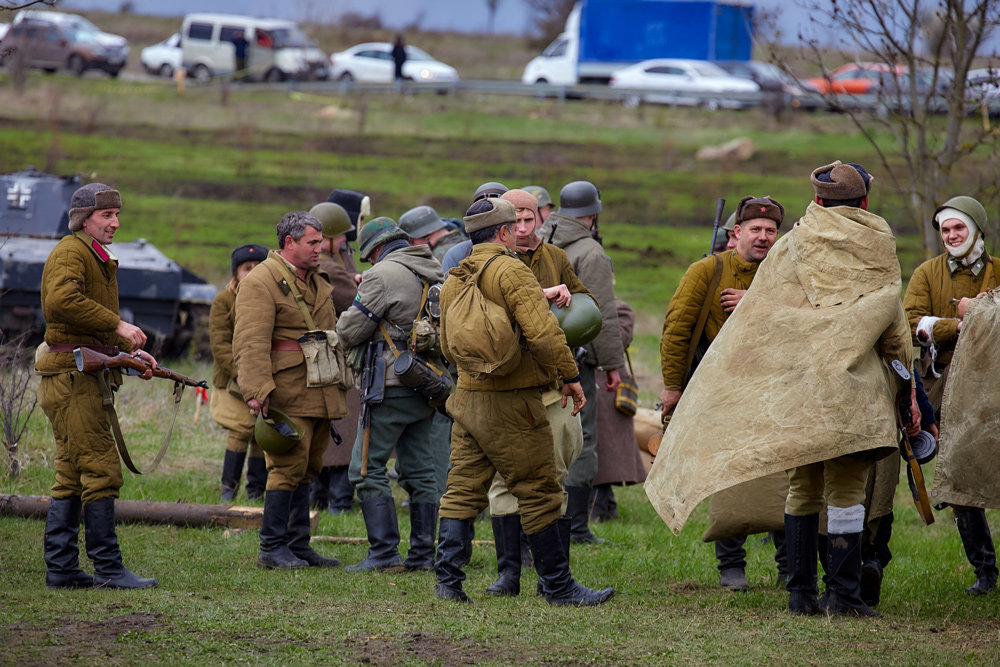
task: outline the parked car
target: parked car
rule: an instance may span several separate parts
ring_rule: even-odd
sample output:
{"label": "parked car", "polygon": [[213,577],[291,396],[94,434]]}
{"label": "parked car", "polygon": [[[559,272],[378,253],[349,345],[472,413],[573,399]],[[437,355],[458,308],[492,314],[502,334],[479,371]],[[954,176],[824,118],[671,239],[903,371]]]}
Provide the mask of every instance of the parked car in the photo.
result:
{"label": "parked car", "polygon": [[1000,101],[1000,69],[994,68],[983,68],[970,70],[967,75],[967,96],[976,101]]}
{"label": "parked car", "polygon": [[213,76],[234,73],[236,64],[233,38],[240,32],[248,42],[247,67],[248,77],[276,83],[287,79],[325,79],[329,76],[326,56],[314,45],[293,21],[256,18],[237,15],[196,13],[187,15],[183,21],[181,33],[182,64],[194,79],[206,81]]}
{"label": "parked car", "polygon": [[[330,56],[331,78],[346,81],[355,81],[369,83],[391,83],[394,78],[394,64],[391,53],[393,44],[383,43],[362,43]],[[458,81],[458,73],[454,68],[437,60],[416,46],[406,45],[407,59],[403,66],[403,79],[419,82],[451,85]]]}
{"label": "parked car", "polygon": [[652,59],[615,71],[611,76],[610,87],[648,91],[629,96],[625,104],[633,105],[644,101],[689,106],[699,106],[711,109],[725,108],[740,109],[753,106],[757,103],[756,94],[760,89],[757,83],[733,76],[714,64],[704,61],[677,59]]}
{"label": "parked car", "polygon": [[140,56],[140,60],[143,67],[149,74],[170,77],[181,67],[182,57],[182,50],[180,46],[180,33],[175,33],[165,40],[142,49]]}
{"label": "parked car", "polygon": [[786,104],[794,108],[812,111],[826,106],[814,87],[806,82],[798,80],[775,64],[753,60],[749,61],[718,61],[714,63],[732,75],[754,81],[765,95],[779,95],[782,107]]}
{"label": "parked car", "polygon": [[876,94],[880,88],[892,84],[888,82],[897,75],[904,73],[904,68],[898,66],[892,67],[884,63],[861,62],[859,63],[848,63],[833,70],[828,77],[826,76],[808,79],[805,81],[822,94],[846,94],[853,95]]}
{"label": "parked car", "polygon": [[80,77],[89,69],[101,69],[116,78],[125,65],[129,49],[126,38],[101,31],[83,17],[65,13],[35,10],[23,10],[17,14],[3,39],[2,50],[16,49],[25,60],[28,67],[40,68],[50,73],[64,67]]}

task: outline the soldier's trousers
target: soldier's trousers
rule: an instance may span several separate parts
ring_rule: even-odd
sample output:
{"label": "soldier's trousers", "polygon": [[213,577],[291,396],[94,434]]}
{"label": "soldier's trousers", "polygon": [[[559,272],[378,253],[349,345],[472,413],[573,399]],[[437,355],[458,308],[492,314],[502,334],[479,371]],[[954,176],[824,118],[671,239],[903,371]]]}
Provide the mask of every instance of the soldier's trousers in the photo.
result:
{"label": "soldier's trousers", "polygon": [[447,486],[447,477],[450,466],[451,436],[452,421],[450,417],[436,410],[432,421],[431,438],[435,471],[435,477],[437,485],[437,499],[433,502],[439,505],[440,499],[444,494]]}
{"label": "soldier's trousers", "polygon": [[246,435],[233,431],[228,431],[226,445],[226,450],[238,453],[245,453],[249,452],[249,457],[260,457],[264,455],[263,452],[253,439],[253,434]]}
{"label": "soldier's trousers", "polygon": [[384,402],[371,408],[371,414],[367,472],[366,476],[361,476],[363,441],[363,430],[359,427],[349,468],[349,478],[362,502],[379,497],[392,497],[386,470],[386,463],[395,448],[399,484],[410,496],[411,502],[437,504],[439,500],[438,486],[435,470],[435,453],[431,438],[434,410],[421,395],[406,387],[386,387]]}
{"label": "soldier's trousers", "polygon": [[[542,396],[554,441],[554,461],[556,469],[556,479],[561,485],[566,478],[569,468],[579,455],[583,442],[583,435],[579,415],[572,415],[572,405],[570,401],[565,408],[561,406],[561,393],[553,390],[546,392]],[[491,515],[498,516],[520,513],[517,500],[509,490],[499,472],[494,478],[488,494]],[[567,502],[564,495],[560,512],[565,515]]]}
{"label": "soldier's trousers", "polygon": [[827,506],[841,508],[848,508],[864,504],[868,477],[873,461],[872,451],[865,451],[795,468],[789,471],[789,489],[785,507],[786,514],[797,516],[806,516],[818,513]]}
{"label": "soldier's trousers", "polygon": [[304,432],[300,441],[290,450],[281,454],[264,453],[268,474],[266,490],[288,490],[293,491],[300,485],[308,483],[321,472],[323,454],[329,442],[329,419],[293,416],[294,421],[303,428]]}
{"label": "soldier's trousers", "polygon": [[493,392],[456,389],[446,404],[453,419],[451,465],[446,492],[441,502],[440,518],[464,520],[473,519],[488,505],[487,493],[495,475],[499,473],[518,502],[522,525],[527,534],[531,535],[547,527],[559,518],[564,494],[556,478],[552,433],[539,389],[530,389]]}
{"label": "soldier's trousers", "polygon": [[84,504],[107,497],[117,498],[123,479],[119,457],[97,377],[89,373],[71,371],[41,378],[38,392],[39,404],[51,423],[56,443],[56,479],[51,491],[52,497],[57,499],[80,496]]}
{"label": "soldier's trousers", "polygon": [[582,389],[586,399],[586,404],[580,413],[583,438],[582,448],[580,454],[570,467],[565,482],[566,487],[590,487],[598,470],[598,460],[597,451],[598,429],[597,419],[598,407],[597,391],[603,391],[604,387],[598,387],[596,383],[596,367],[587,363],[579,364]]}

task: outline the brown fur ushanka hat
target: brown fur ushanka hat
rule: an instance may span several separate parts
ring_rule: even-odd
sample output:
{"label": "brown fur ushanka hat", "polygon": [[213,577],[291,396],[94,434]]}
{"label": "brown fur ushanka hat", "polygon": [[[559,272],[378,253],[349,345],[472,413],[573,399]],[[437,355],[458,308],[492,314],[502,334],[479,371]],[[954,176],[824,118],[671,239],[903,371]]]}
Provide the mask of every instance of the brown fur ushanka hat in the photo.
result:
{"label": "brown fur ushanka hat", "polygon": [[84,221],[97,210],[122,207],[122,202],[120,192],[102,183],[92,183],[82,187],[75,191],[71,199],[71,207],[69,213],[69,221],[68,226],[71,231],[77,231],[81,229]]}
{"label": "brown fur ushanka hat", "polygon": [[780,203],[768,196],[758,198],[753,195],[749,195],[740,200],[736,210],[735,224],[741,224],[745,221],[757,218],[763,218],[773,220],[779,229],[782,224],[785,212],[783,207]]}

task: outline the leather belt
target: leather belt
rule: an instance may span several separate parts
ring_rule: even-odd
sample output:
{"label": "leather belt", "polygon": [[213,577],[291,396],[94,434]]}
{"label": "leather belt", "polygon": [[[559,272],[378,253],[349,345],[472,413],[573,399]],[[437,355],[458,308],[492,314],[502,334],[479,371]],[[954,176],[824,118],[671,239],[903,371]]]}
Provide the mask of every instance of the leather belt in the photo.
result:
{"label": "leather belt", "polygon": [[271,340],[271,351],[301,351],[301,345],[296,341],[285,341]]}
{"label": "leather belt", "polygon": [[107,345],[100,345],[76,343],[55,343],[48,345],[49,352],[57,353],[62,352],[72,352],[77,348],[87,348],[104,355],[111,356],[117,355],[120,351],[117,346]]}

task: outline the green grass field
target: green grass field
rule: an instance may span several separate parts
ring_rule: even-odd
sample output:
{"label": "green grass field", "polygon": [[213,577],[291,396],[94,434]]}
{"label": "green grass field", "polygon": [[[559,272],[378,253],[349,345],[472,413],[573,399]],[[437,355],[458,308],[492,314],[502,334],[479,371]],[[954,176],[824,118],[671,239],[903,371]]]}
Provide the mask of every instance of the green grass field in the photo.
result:
{"label": "green grass field", "polygon": [[[647,408],[659,395],[658,342],[664,309],[684,269],[707,250],[716,196],[727,197],[729,211],[744,193],[769,194],[785,203],[791,223],[811,197],[808,172],[836,158],[860,161],[877,173],[875,153],[842,116],[797,114],[778,121],[758,112],[708,114],[686,110],[468,95],[407,97],[295,95],[285,90],[194,88],[179,96],[170,82],[138,82],[30,74],[23,96],[14,94],[8,74],[0,72],[0,172],[34,166],[111,183],[124,193],[122,241],[144,236],[177,261],[220,286],[226,281],[231,248],[246,242],[272,243],[274,224],[285,211],[313,206],[335,186],[371,193],[375,213],[396,216],[415,205],[431,204],[443,215],[459,216],[479,182],[498,179],[512,186],[541,182],[555,195],[563,183],[583,177],[600,185],[605,206],[600,226],[616,269],[616,291],[639,313],[633,355]],[[584,584],[617,586],[616,600],[598,609],[553,609],[533,595],[534,575],[524,574],[521,598],[498,600],[481,595],[495,572],[492,548],[476,546],[466,587],[478,604],[464,608],[434,599],[432,573],[353,575],[341,571],[265,572],[255,568],[257,533],[128,525],[120,530],[127,565],[160,579],[160,589],[137,592],[45,590],[41,521],[0,518],[0,664],[247,664],[359,663],[440,665],[533,663],[586,664],[997,664],[1000,596],[970,599],[962,591],[973,578],[947,512],[931,528],[922,527],[905,492],[898,495],[897,519],[879,621],[791,617],[785,612],[786,594],[777,584],[772,547],[749,540],[751,592],[731,595],[718,589],[712,547],[699,541],[708,519],[703,506],[680,537],[671,536],[636,486],[618,491],[622,520],[594,528],[609,544],[573,549],[573,571]],[[127,476],[122,498],[214,503],[225,437],[204,412],[196,426],[189,393],[163,468],[148,477]],[[167,417],[168,385],[130,380],[120,396],[119,415],[141,465],[152,457]],[[25,468],[18,479],[0,478],[0,493],[46,494],[53,481],[54,444],[46,419],[37,410],[19,447]],[[899,230],[899,257],[906,277],[923,258],[920,242],[887,178],[880,179],[871,206]],[[745,163],[698,162],[696,149],[743,136],[753,139],[757,153]],[[360,515],[321,518],[319,536],[361,536],[365,533]],[[316,549],[350,563],[362,559],[365,547],[319,542]],[[174,28],[161,21],[130,27],[150,43]],[[208,378],[210,367],[185,360],[169,362],[188,375]],[[491,56],[513,71],[521,57],[490,43]],[[489,522],[477,524],[477,538],[491,539]],[[970,157],[960,178],[976,173],[977,161]],[[327,43],[361,41],[330,33]],[[475,47],[448,42],[456,54]],[[406,511],[400,511],[402,534],[407,535]],[[890,160],[900,159],[886,142]]]}

